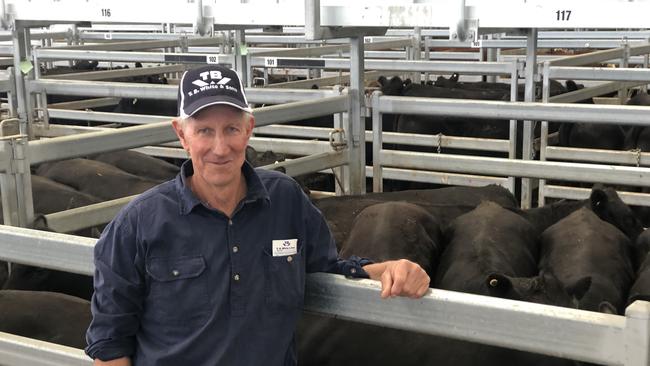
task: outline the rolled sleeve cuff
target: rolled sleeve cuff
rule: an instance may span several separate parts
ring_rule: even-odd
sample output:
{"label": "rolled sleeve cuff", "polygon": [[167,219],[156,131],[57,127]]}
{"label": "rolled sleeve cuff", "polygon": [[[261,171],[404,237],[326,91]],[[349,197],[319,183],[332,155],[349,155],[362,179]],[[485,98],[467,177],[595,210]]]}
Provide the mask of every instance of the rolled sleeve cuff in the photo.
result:
{"label": "rolled sleeve cuff", "polygon": [[342,274],[349,277],[358,278],[369,278],[368,274],[363,268],[363,266],[374,263],[375,262],[367,258],[364,258],[353,255],[348,258],[342,269],[343,273]]}
{"label": "rolled sleeve cuff", "polygon": [[92,344],[85,348],[85,353],[93,359],[98,359],[102,361],[109,361],[124,357],[131,357],[134,352],[133,340],[107,340],[105,341],[99,341]]}

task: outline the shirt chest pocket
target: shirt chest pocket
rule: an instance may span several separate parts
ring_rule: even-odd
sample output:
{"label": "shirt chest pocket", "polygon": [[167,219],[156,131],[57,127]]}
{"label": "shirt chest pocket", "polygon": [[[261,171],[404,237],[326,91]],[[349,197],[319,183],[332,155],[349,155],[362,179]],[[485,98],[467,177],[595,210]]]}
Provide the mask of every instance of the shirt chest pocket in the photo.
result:
{"label": "shirt chest pocket", "polygon": [[183,257],[157,258],[149,258],[146,268],[147,272],[151,279],[147,304],[149,311],[160,319],[168,321],[190,321],[194,319],[203,319],[208,311],[208,302],[206,272],[206,263],[203,256],[187,256]]}
{"label": "shirt chest pocket", "polygon": [[281,310],[301,308],[304,302],[305,270],[304,250],[302,246],[299,246],[297,253],[284,256],[273,256],[272,252],[268,247],[264,252],[264,260],[266,275],[265,285],[266,301],[270,309]]}

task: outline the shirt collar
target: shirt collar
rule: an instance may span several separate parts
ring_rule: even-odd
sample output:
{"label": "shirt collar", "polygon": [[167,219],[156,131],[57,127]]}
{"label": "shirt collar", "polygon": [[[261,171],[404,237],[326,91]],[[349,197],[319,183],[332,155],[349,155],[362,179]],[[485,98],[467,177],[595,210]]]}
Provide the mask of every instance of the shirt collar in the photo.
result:
{"label": "shirt collar", "polygon": [[[192,161],[189,159],[182,164],[179,174],[175,179],[175,185],[179,195],[180,215],[186,215],[190,213],[195,206],[203,204],[197,196],[196,196],[187,183],[187,178],[194,175]],[[270,197],[268,192],[254,168],[246,160],[242,167],[242,172],[246,181],[247,187],[246,195],[243,200],[243,203],[250,203],[262,199],[270,202]]]}

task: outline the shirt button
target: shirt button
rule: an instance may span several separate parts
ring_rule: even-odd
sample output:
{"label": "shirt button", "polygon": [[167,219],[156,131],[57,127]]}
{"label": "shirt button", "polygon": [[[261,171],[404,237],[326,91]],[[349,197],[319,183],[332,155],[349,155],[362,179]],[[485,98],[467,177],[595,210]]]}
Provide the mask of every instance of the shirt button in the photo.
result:
{"label": "shirt button", "polygon": [[235,281],[239,281],[240,280],[240,276],[239,274],[235,274],[233,277],[233,278]]}
{"label": "shirt button", "polygon": [[237,253],[239,249],[238,246],[233,246],[232,251],[234,252],[232,253]]}
{"label": "shirt button", "polygon": [[177,276],[180,274],[178,270],[172,270],[172,275],[176,277]]}
{"label": "shirt button", "polygon": [[233,225],[233,221],[231,220],[229,220],[228,223],[231,227]]}
{"label": "shirt button", "polygon": [[357,272],[356,269],[357,268],[352,268],[350,271],[351,274],[355,274]]}
{"label": "shirt button", "polygon": [[287,262],[292,262],[293,259],[292,256],[288,256],[287,258]]}

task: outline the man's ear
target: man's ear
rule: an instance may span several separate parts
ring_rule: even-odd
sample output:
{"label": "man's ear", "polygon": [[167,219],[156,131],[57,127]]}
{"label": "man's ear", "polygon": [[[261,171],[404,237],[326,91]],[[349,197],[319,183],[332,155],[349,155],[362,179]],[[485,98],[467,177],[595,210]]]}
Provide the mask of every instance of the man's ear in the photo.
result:
{"label": "man's ear", "polygon": [[178,138],[185,150],[189,151],[187,147],[185,136],[183,128],[183,125],[180,119],[181,118],[176,118],[172,119],[172,126]]}
{"label": "man's ear", "polygon": [[250,138],[252,136],[252,132],[255,126],[255,117],[251,114],[249,114],[249,120],[248,125],[247,136]]}

